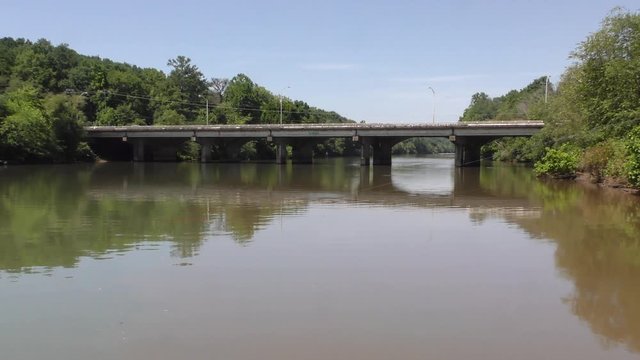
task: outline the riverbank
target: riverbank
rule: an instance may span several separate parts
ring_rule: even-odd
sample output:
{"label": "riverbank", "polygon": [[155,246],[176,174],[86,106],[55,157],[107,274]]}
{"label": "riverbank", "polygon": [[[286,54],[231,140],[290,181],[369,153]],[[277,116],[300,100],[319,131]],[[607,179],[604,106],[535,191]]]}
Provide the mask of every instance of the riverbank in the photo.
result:
{"label": "riverbank", "polygon": [[578,172],[574,180],[574,181],[584,186],[588,186],[596,188],[609,190],[612,191],[623,192],[635,196],[640,196],[640,189],[636,189],[631,187],[627,184],[622,183],[611,178],[607,178],[600,182],[596,181],[592,175],[586,172]]}

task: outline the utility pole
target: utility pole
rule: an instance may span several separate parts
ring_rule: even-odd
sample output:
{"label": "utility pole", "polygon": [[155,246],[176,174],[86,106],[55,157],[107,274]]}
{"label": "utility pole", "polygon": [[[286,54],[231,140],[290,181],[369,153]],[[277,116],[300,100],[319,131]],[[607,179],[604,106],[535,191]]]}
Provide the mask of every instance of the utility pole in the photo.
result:
{"label": "utility pole", "polygon": [[283,96],[282,94],[285,90],[290,88],[290,86],[286,86],[288,87],[283,88],[279,96],[280,114],[279,118],[281,126],[283,123]]}

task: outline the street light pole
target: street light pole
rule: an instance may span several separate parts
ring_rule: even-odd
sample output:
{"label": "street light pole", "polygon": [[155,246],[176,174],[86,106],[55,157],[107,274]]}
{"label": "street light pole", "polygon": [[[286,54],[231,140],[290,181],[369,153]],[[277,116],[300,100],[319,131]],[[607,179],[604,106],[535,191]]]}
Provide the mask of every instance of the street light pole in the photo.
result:
{"label": "street light pole", "polygon": [[209,104],[208,97],[204,100],[206,100],[206,125],[210,124],[209,123]]}
{"label": "street light pole", "polygon": [[280,123],[282,126],[283,122],[283,110],[282,106],[283,102],[283,97],[281,93],[279,97],[280,110],[279,115]]}
{"label": "street light pole", "polygon": [[199,98],[205,98],[206,114],[206,125],[210,124],[209,123],[209,104],[208,97],[207,95],[198,95]]}
{"label": "street light pole", "polygon": [[427,88],[430,89],[432,91],[433,97],[433,108],[432,123],[435,124],[435,113],[436,105],[435,90],[430,86]]}
{"label": "street light pole", "polygon": [[548,75],[546,76],[545,85],[544,101],[545,105],[547,103],[548,95],[548,89],[549,77]]}
{"label": "street light pole", "polygon": [[279,96],[280,113],[279,114],[280,123],[282,126],[283,122],[283,97],[282,93],[285,90],[290,88],[290,86],[288,86],[282,90],[280,95]]}

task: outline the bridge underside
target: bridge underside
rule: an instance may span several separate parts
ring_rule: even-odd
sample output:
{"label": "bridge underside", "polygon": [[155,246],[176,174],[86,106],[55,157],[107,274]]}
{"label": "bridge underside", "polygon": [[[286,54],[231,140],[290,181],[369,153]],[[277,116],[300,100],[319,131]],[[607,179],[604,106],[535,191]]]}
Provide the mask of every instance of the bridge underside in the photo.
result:
{"label": "bridge underside", "polygon": [[[90,140],[90,144],[93,149],[101,158],[114,161],[177,161],[180,148],[188,141],[196,141],[200,146],[199,162],[240,162],[241,146],[256,139],[248,138],[218,139],[202,138],[97,138]],[[318,138],[270,138],[268,142],[274,149],[274,159],[277,164],[285,164],[290,156],[292,163],[303,164],[313,163],[315,145],[320,142]],[[392,149],[394,145],[409,137],[360,137],[356,136],[351,139],[360,144],[360,165],[365,166],[375,165],[390,166],[392,162]],[[455,145],[455,166],[461,167],[479,166],[481,161],[480,147],[495,138],[492,137],[449,137]],[[292,148],[289,153],[288,147]]]}

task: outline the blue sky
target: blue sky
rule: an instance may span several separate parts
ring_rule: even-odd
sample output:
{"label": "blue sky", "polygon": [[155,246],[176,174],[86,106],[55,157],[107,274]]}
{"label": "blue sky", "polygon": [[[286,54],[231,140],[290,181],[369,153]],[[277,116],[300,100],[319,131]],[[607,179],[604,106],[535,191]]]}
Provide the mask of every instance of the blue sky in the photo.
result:
{"label": "blue sky", "polygon": [[153,67],[168,71],[167,60],[181,54],[190,57],[207,77],[230,77],[242,73],[274,92],[329,110],[334,110],[356,121],[400,123],[431,122],[434,98],[428,87],[435,89],[436,122],[457,121],[474,92],[483,91],[494,97],[524,87],[534,78],[549,74],[553,83],[571,62],[568,56],[577,44],[599,28],[601,20],[617,5],[636,12],[640,7],[636,0],[476,1],[411,1],[405,0],[333,1],[260,1],[237,0],[215,1],[190,0],[174,1],[151,1],[3,0],[1,7],[0,36],[21,37],[33,40],[45,37],[55,44],[66,43],[82,54],[95,55],[144,67]]}

